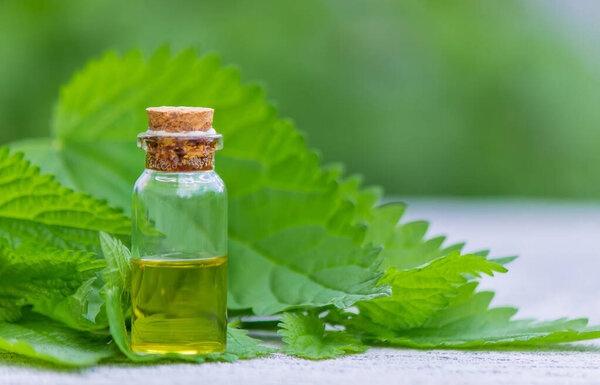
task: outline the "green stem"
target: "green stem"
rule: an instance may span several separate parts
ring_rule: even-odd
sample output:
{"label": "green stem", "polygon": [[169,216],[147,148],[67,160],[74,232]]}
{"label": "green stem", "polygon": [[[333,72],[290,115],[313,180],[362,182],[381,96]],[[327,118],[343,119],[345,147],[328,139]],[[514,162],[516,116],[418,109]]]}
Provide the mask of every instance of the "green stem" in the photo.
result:
{"label": "green stem", "polygon": [[240,322],[240,327],[247,330],[277,330],[278,328],[279,320],[273,320],[259,321],[261,320],[253,321],[245,320]]}

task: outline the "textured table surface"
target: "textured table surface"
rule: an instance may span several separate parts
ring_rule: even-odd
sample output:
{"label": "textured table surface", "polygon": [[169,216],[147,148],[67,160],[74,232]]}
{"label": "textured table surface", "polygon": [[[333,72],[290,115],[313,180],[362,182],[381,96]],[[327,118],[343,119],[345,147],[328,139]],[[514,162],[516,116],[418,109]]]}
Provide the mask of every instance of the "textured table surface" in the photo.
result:
{"label": "textured table surface", "polygon": [[[600,383],[600,351],[476,352],[452,351],[425,351],[375,348],[362,355],[349,356],[335,360],[313,362],[280,355],[230,364],[220,363],[197,365],[184,364],[137,367],[106,366],[74,372],[59,372],[12,363],[0,363],[0,385],[19,384],[102,384],[113,383],[150,385],[155,384],[321,384],[489,384],[544,383],[569,384]],[[466,251],[491,248],[493,256],[520,254],[520,258],[509,266],[510,273],[483,281],[481,288],[497,290],[493,305],[517,305],[521,310],[517,316],[549,319],[563,316],[576,317],[587,316],[593,324],[600,324],[600,280],[597,273],[600,263],[600,204],[589,203],[523,201],[405,199],[411,204],[405,220],[427,219],[432,222],[430,235],[448,234],[450,241],[468,241]]]}

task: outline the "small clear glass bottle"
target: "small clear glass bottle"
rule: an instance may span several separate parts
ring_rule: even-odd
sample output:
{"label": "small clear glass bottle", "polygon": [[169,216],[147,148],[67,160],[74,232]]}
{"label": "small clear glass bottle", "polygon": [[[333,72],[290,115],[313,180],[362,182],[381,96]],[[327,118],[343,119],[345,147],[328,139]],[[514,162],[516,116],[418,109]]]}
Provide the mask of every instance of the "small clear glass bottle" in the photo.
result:
{"label": "small clear glass bottle", "polygon": [[139,353],[166,353],[199,354],[225,351],[227,321],[226,312],[227,278],[227,201],[224,183],[214,170],[214,152],[222,147],[222,136],[216,133],[212,127],[213,109],[182,107],[148,108],[149,130],[137,136],[139,145],[146,151],[146,168],[135,184],[133,196],[132,269],[132,349]]}

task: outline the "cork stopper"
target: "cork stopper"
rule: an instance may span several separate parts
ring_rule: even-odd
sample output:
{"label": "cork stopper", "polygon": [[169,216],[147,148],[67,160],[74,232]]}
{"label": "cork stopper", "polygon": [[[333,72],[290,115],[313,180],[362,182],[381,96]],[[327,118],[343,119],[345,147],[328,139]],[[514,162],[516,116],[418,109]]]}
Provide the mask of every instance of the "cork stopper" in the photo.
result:
{"label": "cork stopper", "polygon": [[203,132],[209,131],[212,127],[213,116],[214,110],[210,108],[196,107],[175,107],[164,106],[160,107],[151,107],[146,109],[149,123],[149,130],[156,131],[163,131],[175,133],[180,132],[200,131]]}

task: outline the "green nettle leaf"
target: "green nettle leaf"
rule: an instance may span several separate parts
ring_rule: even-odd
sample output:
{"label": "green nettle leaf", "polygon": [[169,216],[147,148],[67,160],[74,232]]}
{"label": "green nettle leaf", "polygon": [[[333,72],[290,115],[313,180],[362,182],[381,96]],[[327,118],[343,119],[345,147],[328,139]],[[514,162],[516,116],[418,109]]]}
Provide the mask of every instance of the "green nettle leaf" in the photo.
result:
{"label": "green nettle leaf", "polygon": [[229,326],[227,332],[226,353],[233,355],[238,359],[248,359],[270,355],[272,353],[276,351],[276,349],[268,347],[262,345],[260,340],[249,337],[246,330],[240,329],[235,327]]}
{"label": "green nettle leaf", "polygon": [[204,354],[191,356],[178,354],[156,355],[149,354],[139,355],[133,352],[127,332],[125,318],[124,303],[128,301],[128,294],[126,290],[129,286],[127,270],[131,256],[130,251],[119,241],[104,233],[101,233],[101,242],[108,269],[104,277],[106,284],[103,290],[109,322],[111,335],[122,353],[131,360],[138,362],[164,360],[180,360],[196,362],[215,361],[227,361],[232,362],[239,359],[253,358],[270,354],[274,349],[262,346],[259,341],[247,336],[245,330],[229,327],[227,334],[227,345],[225,353]]}
{"label": "green nettle leaf", "polygon": [[76,329],[99,329],[107,326],[102,313],[99,317],[102,303],[99,297],[99,290],[101,286],[98,275],[104,265],[103,260],[96,260],[93,254],[80,251],[69,251],[44,247],[28,241],[22,243],[14,250],[5,239],[0,238],[0,321],[17,321],[21,315],[21,307],[29,305],[33,306],[33,311],[43,314]]}
{"label": "green nettle leaf", "polygon": [[444,246],[445,237],[441,236],[429,239],[425,239],[429,224],[424,221],[416,221],[408,223],[399,223],[406,207],[403,203],[393,202],[373,207],[373,203],[362,215],[362,220],[369,224],[365,241],[385,246],[381,254],[383,260],[382,268],[393,267],[401,270],[410,269],[422,266],[436,259],[461,250],[465,244],[461,243]]}
{"label": "green nettle leaf", "polygon": [[357,187],[342,186],[338,169],[321,169],[317,154],[306,149],[305,140],[289,122],[278,120],[275,110],[265,102],[262,90],[255,86],[241,86],[237,70],[221,68],[217,58],[212,55],[198,60],[192,50],[173,57],[164,48],[145,61],[139,52],[131,52],[122,58],[111,52],[98,61],[93,61],[62,90],[53,123],[53,139],[41,142],[37,140],[18,143],[12,147],[25,151],[29,159],[42,166],[44,171],[53,173],[67,186],[107,199],[110,203],[129,210],[132,185],[144,167],[143,152],[136,148],[136,135],[148,127],[144,108],[149,106],[172,105],[211,106],[216,110],[214,126],[226,139],[225,149],[217,153],[217,170],[225,181],[229,191],[230,309],[251,309],[255,314],[266,315],[297,307],[336,305],[341,308],[350,306],[357,301],[389,295],[388,287],[376,285],[381,275],[377,270],[378,247],[363,243],[365,226],[341,220],[352,214],[356,203],[349,201]]}
{"label": "green nettle leaf", "polygon": [[[324,321],[313,315],[285,314],[279,333],[285,338],[287,354],[316,359],[365,350],[351,333],[367,341],[397,346],[454,347],[508,346],[569,341],[599,337],[597,330],[585,327],[585,320],[559,320],[547,323],[511,320],[515,309],[488,309],[490,293],[474,293],[478,275],[506,271],[502,266],[514,258],[487,259],[487,251],[461,256],[464,244],[444,245],[445,237],[426,239],[427,222],[400,223],[405,207],[401,203],[379,204],[382,194],[377,188],[363,188],[359,177],[343,177],[339,167],[321,167],[318,156],[306,147],[305,140],[289,121],[279,119],[274,108],[266,103],[262,90],[258,86],[241,85],[237,70],[222,67],[214,55],[198,59],[191,50],[172,57],[167,49],[158,50],[148,61],[135,51],[122,56],[111,53],[91,62],[62,89],[52,125],[52,138],[20,141],[11,145],[67,186],[103,199],[129,213],[132,185],[144,167],[143,152],[136,148],[136,135],[148,127],[144,109],[149,106],[172,105],[209,106],[216,109],[214,127],[225,136],[225,148],[217,154],[216,167],[229,189],[229,306],[243,314],[269,315],[286,311],[327,311],[325,319],[329,326],[345,325],[346,331],[326,331]],[[13,248],[32,240],[45,247],[99,251],[98,231],[126,237],[131,229],[126,217],[99,200],[67,190],[6,149],[0,149],[0,235],[8,238]],[[109,234],[100,235],[107,267],[100,276],[106,283],[100,292],[94,277],[73,283],[62,304],[25,302],[29,296],[0,296],[0,318],[16,320],[23,305],[32,303],[33,309],[77,328],[71,317],[73,311],[82,311],[82,318],[101,323],[106,316],[115,343],[126,356],[135,361],[159,359],[155,356],[138,356],[131,352],[124,317],[129,306],[128,285],[129,250]],[[245,331],[229,328],[227,353],[220,355],[170,357],[179,360],[231,360],[268,354],[269,350],[245,335]],[[345,313],[343,309],[356,305],[360,313]],[[55,313],[40,309],[60,308]]]}
{"label": "green nettle leaf", "polygon": [[103,272],[103,278],[105,282],[111,282],[115,286],[122,288],[125,292],[129,292],[129,286],[131,270],[131,255],[129,249],[119,240],[111,236],[107,233],[101,231],[99,234],[101,247],[105,262],[106,262],[106,267]]}
{"label": "green nettle leaf", "polygon": [[76,193],[54,181],[52,176],[40,174],[38,169],[22,159],[22,154],[9,155],[8,147],[0,148],[0,235],[9,239],[14,246],[23,241],[31,240],[41,245],[70,249],[83,249],[94,250],[98,244],[97,231],[102,230],[115,234],[126,235],[130,234],[130,225],[128,219],[118,210],[111,208],[101,201],[81,193]]}
{"label": "green nettle leaf", "polygon": [[280,328],[278,332],[286,346],[281,350],[285,353],[291,355],[309,359],[317,359],[334,358],[345,354],[360,353],[366,351],[368,347],[364,345],[352,335],[344,331],[331,331],[325,330],[325,323],[316,315],[310,314],[306,315],[291,313],[284,313],[281,318]]}
{"label": "green nettle leaf", "polygon": [[22,320],[17,324],[5,322],[0,322],[0,349],[16,353],[33,358],[41,359],[63,365],[82,366],[92,365],[103,359],[114,356],[117,352],[113,344],[109,344],[111,338],[106,335],[96,335],[91,333],[79,331],[69,328],[62,324],[33,313],[25,313]]}
{"label": "green nettle leaf", "polygon": [[453,300],[449,306],[427,321],[423,326],[398,333],[381,333],[377,336],[369,336],[368,340],[380,342],[394,346],[424,348],[508,348],[521,346],[528,347],[543,344],[552,344],[590,339],[600,338],[600,329],[596,327],[586,327],[587,319],[577,319],[573,320],[561,319],[544,322],[536,322],[530,319],[516,320],[510,320],[518,310],[510,307],[488,308],[494,294],[490,292],[475,292],[478,282],[470,282],[460,288],[459,293]]}
{"label": "green nettle leaf", "polygon": [[371,322],[393,330],[403,330],[422,326],[438,312],[448,306],[451,298],[457,296],[460,285],[467,283],[468,279],[465,275],[480,277],[479,273],[484,273],[492,276],[494,271],[499,272],[507,272],[505,268],[482,257],[469,254],[463,256],[456,250],[445,257],[437,259],[424,267],[408,270],[397,270],[393,268],[388,268],[380,283],[392,286],[392,296],[368,301],[362,301],[357,304],[360,312],[360,317],[364,317]]}

